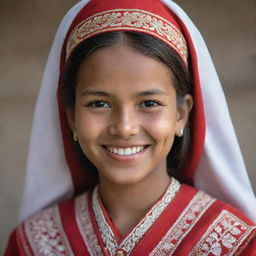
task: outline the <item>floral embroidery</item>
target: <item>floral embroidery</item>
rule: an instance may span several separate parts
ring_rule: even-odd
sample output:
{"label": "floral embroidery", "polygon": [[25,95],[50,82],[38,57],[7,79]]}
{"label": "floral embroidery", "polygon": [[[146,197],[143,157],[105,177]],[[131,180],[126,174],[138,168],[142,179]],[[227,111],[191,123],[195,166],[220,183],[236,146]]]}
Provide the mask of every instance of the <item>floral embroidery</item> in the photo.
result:
{"label": "floral embroidery", "polygon": [[250,226],[244,222],[236,216],[229,212],[225,210],[223,210],[215,221],[211,225],[204,234],[190,253],[189,256],[203,255],[201,256],[212,255],[218,256],[225,255],[234,255],[245,240],[249,237],[250,233],[254,230],[255,231],[256,227]]}
{"label": "floral embroidery", "polygon": [[122,30],[142,32],[147,33],[159,38],[167,44],[172,48],[174,48],[182,58],[185,64],[187,61],[187,47],[186,42],[183,36],[179,30],[171,23],[167,20],[157,15],[143,10],[135,9],[116,9],[99,13],[92,16],[78,24],[72,32],[69,37],[66,50],[66,59],[68,58],[75,47],[82,42],[88,38],[100,33],[112,31],[117,30]]}
{"label": "floral embroidery", "polygon": [[161,200],[155,204],[155,205],[146,215],[132,231],[119,245],[113,233],[111,228],[108,224],[105,218],[98,200],[97,195],[97,191],[95,188],[93,195],[93,208],[96,218],[101,234],[103,240],[111,256],[115,255],[117,250],[122,250],[128,256],[132,250],[138,242],[147,231],[157,219],[171,201],[174,198],[180,187],[180,183],[172,177],[172,181]]}
{"label": "floral embroidery", "polygon": [[67,255],[72,256],[73,254],[62,226],[60,217],[57,205],[56,207],[50,208],[43,211],[34,216],[24,223],[25,231],[33,252],[35,255],[44,256],[53,256],[57,255],[59,256],[63,256]]}
{"label": "floral embroidery", "polygon": [[99,256],[103,255],[101,248],[98,242],[98,240],[93,228],[89,212],[88,205],[88,193],[84,194],[83,194],[75,199],[75,206],[76,218],[80,231],[89,253],[94,256]]}
{"label": "floral embroidery", "polygon": [[156,256],[172,255],[184,238],[190,231],[198,221],[205,212],[215,200],[213,198],[201,191],[199,191],[194,197],[189,204],[185,209],[177,220],[172,226],[157,246],[150,254]]}

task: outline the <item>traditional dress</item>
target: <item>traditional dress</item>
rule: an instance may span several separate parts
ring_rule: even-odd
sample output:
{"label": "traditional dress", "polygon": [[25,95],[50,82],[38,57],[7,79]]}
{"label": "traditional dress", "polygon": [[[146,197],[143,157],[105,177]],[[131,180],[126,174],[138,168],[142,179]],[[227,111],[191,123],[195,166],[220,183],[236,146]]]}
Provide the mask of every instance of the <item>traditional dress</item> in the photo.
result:
{"label": "traditional dress", "polygon": [[[22,221],[32,215],[13,232],[5,255],[84,255],[232,255],[256,255],[255,226],[245,215],[256,221],[256,200],[252,191],[229,115],[224,95],[206,46],[200,34],[186,14],[174,3],[168,0],[90,0],[82,0],[69,11],[62,21],[55,38],[48,61],[35,112],[27,168],[27,177],[21,212]],[[185,66],[190,68],[193,79],[193,92],[194,106],[191,121],[191,139],[188,158],[179,180],[194,186],[182,185],[172,177],[171,184],[162,196],[127,235],[122,236],[108,215],[102,203],[94,179],[81,165],[74,149],[71,132],[67,122],[64,106],[60,98],[61,75],[67,60],[74,49],[88,38],[109,31],[134,31],[151,35],[161,40],[173,49],[181,58]],[[41,209],[73,196],[73,198],[34,214]],[[238,210],[227,204],[213,198],[218,198],[238,208]],[[89,189],[95,185],[95,190]],[[58,99],[56,103],[56,91]]]}
{"label": "traditional dress", "polygon": [[148,211],[145,215],[129,233],[123,236],[107,214],[101,201],[98,191],[98,187],[77,197],[42,211],[32,217],[20,225],[12,236],[6,255],[38,255],[42,256],[51,255],[99,255],[111,256],[134,255],[157,255],[161,256],[168,255],[188,255],[192,256],[207,255],[256,255],[256,226],[246,217],[234,208],[192,187],[180,183],[173,178],[165,193],[160,198]]}

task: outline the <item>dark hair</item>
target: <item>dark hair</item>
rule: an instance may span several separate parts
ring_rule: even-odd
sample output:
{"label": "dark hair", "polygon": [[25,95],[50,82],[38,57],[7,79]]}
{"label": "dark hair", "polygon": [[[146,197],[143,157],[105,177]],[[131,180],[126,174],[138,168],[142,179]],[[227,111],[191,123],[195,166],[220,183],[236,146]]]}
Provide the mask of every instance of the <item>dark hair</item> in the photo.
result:
{"label": "dark hair", "polygon": [[[113,32],[103,33],[90,38],[83,42],[73,51],[68,59],[65,69],[62,75],[62,99],[64,104],[68,107],[74,107],[75,101],[75,90],[79,69],[82,63],[95,51],[101,48],[121,43],[134,48],[145,55],[159,60],[168,66],[172,72],[170,72],[173,80],[177,95],[177,104],[182,104],[184,95],[192,92],[190,74],[188,70],[177,53],[164,43],[155,37],[143,33],[120,31]],[[171,175],[175,175],[174,171],[181,169],[183,164],[185,163],[190,137],[189,121],[184,130],[184,133],[182,137],[175,137],[173,145],[167,159],[168,168],[172,171]],[[86,158],[81,149],[79,150],[82,154],[82,158]],[[89,159],[85,159],[87,163]]]}

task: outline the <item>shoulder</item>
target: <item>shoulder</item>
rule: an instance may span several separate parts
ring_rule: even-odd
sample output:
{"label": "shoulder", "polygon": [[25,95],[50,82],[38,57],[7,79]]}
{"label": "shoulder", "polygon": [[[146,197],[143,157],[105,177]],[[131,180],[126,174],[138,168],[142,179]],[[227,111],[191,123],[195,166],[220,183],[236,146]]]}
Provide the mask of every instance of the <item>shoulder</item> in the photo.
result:
{"label": "shoulder", "polygon": [[47,255],[53,252],[57,255],[66,255],[69,250],[70,250],[68,242],[62,223],[59,208],[59,204],[54,206],[46,209],[39,212],[28,219],[19,225],[15,230],[16,234],[16,240],[19,245],[19,249],[24,252],[25,255]]}
{"label": "shoulder", "polygon": [[[14,231],[10,237],[9,242],[8,248],[6,252],[11,248],[17,247],[20,253],[15,255],[73,255],[71,247],[69,243],[68,236],[73,233],[73,227],[75,223],[75,206],[78,199],[85,199],[89,193],[85,193],[79,196],[40,211],[29,218],[20,224],[18,226]],[[5,254],[8,255],[12,255],[14,254]]]}
{"label": "shoulder", "polygon": [[193,196],[190,202],[190,207],[192,207],[191,213],[191,217],[200,216],[197,221],[193,229],[193,233],[196,234],[197,238],[190,255],[207,255],[213,253],[213,255],[237,255],[243,251],[247,246],[256,236],[256,227],[254,223],[244,215],[241,211],[222,201],[218,200],[203,192],[189,186],[183,185],[184,193],[193,194]]}

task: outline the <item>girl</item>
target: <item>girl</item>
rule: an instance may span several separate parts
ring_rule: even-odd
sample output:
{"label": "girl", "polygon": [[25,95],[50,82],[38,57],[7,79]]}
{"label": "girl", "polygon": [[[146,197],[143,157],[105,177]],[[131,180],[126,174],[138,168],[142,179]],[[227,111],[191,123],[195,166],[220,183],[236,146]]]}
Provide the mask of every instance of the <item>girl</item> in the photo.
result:
{"label": "girl", "polygon": [[[255,220],[255,202],[235,138],[220,85],[203,40],[187,16],[172,1],[149,0],[145,1],[133,0],[93,0],[80,2],[70,10],[60,25],[50,55],[37,105],[28,163],[28,180],[21,217],[26,218],[38,210],[56,201],[63,201],[38,212],[26,220],[12,233],[6,255],[254,255],[256,250],[256,227],[245,215]],[[225,200],[242,210],[244,215],[238,210],[212,196]],[[57,89],[58,106],[53,98]],[[72,194],[77,195],[68,200],[62,200]],[[197,189],[208,191],[210,195]]]}

